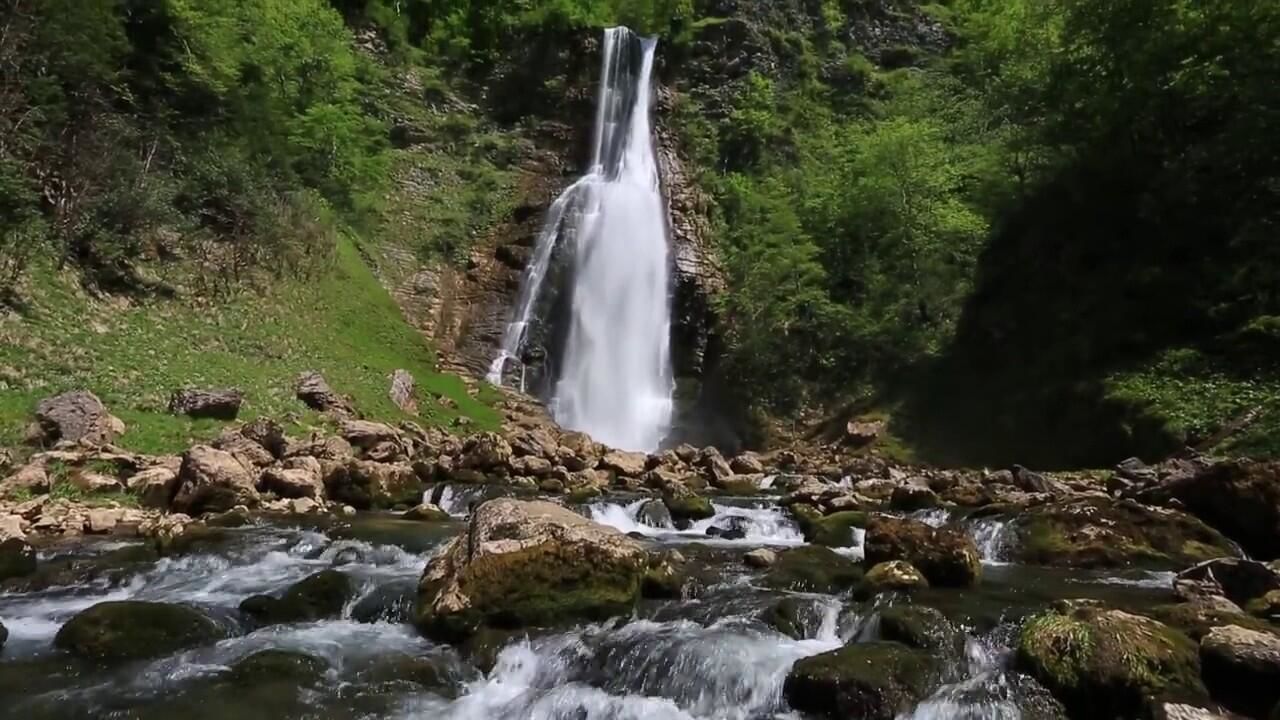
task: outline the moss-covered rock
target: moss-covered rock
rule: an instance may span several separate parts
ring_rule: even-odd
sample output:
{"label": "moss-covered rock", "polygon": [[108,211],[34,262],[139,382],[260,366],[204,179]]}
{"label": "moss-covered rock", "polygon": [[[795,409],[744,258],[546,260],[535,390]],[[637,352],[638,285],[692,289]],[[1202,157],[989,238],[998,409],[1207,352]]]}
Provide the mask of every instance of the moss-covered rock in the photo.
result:
{"label": "moss-covered rock", "polygon": [[642,597],[656,599],[680,599],[688,596],[689,576],[686,566],[687,562],[679,552],[670,551],[652,555],[642,582]]}
{"label": "moss-covered rock", "polygon": [[894,560],[903,560],[911,564],[925,576],[931,585],[942,587],[967,587],[976,584],[981,578],[981,556],[972,538],[961,531],[953,529],[936,529],[920,522],[887,516],[879,516],[871,519],[868,523],[864,541],[866,563],[871,566]]}
{"label": "moss-covered rock", "polygon": [[1233,554],[1229,540],[1191,515],[1173,510],[1149,507],[1132,501],[1091,498],[1046,504],[1028,509],[1015,517],[1012,527],[1019,541],[1012,545],[1013,559],[1031,564],[1086,568],[1109,567],[1136,567],[1165,570],[1180,569],[1194,563]]}
{"label": "moss-covered rock", "polygon": [[1197,642],[1213,628],[1226,625],[1235,625],[1265,632],[1277,631],[1266,621],[1207,602],[1189,602],[1156,606],[1142,613],[1181,631]]}
{"label": "moss-covered rock", "polygon": [[1245,609],[1251,615],[1268,620],[1274,623],[1280,623],[1280,590],[1275,590],[1267,593],[1261,597],[1250,600]]}
{"label": "moss-covered rock", "polygon": [[860,582],[863,576],[861,568],[850,560],[825,547],[817,546],[804,546],[785,550],[778,554],[777,559],[764,578],[764,584],[773,588],[809,592],[836,593],[852,588]]}
{"label": "moss-covered rock", "polygon": [[418,587],[417,624],[430,637],[453,641],[465,639],[482,628],[513,629],[554,624],[575,619],[601,619],[630,611],[639,596],[651,559],[642,546],[613,529],[594,523],[564,507],[550,503],[497,499],[482,504],[472,514],[467,532],[454,540],[429,563]]}
{"label": "moss-covered rock", "polygon": [[55,646],[82,658],[102,662],[128,661],[165,655],[184,649],[216,641],[223,636],[222,629],[213,621],[197,610],[186,606],[141,601],[120,601],[99,603],[77,614],[60,629],[55,638]]}
{"label": "moss-covered rock", "polygon": [[895,641],[917,649],[933,651],[958,651],[963,645],[963,635],[940,611],[929,607],[909,605],[889,607],[880,613],[880,635],[884,640]]}
{"label": "moss-covered rock", "polygon": [[7,538],[0,542],[0,581],[27,576],[35,573],[37,566],[37,559],[36,552],[26,541],[16,538]]}
{"label": "moss-covered rock", "polygon": [[449,514],[437,506],[429,503],[415,505],[416,506],[404,512],[401,516],[403,520],[422,522],[446,522],[452,519]]}
{"label": "moss-covered rock", "polygon": [[251,654],[232,665],[227,679],[238,685],[252,685],[267,682],[286,682],[293,685],[306,685],[316,683],[327,669],[327,663],[323,660],[304,653],[277,649],[268,649]]}
{"label": "moss-covered rock", "polygon": [[1156,620],[1119,611],[1087,605],[1060,604],[1058,609],[1030,618],[1021,631],[1017,646],[1017,665],[1044,684],[1077,717],[1136,717],[1144,712],[1153,697],[1168,695],[1201,698],[1207,696],[1199,677],[1200,667],[1198,648],[1186,635]]}
{"label": "moss-covered rock", "polygon": [[797,512],[793,509],[805,538],[808,542],[829,547],[849,547],[854,545],[854,528],[865,528],[869,519],[867,513],[856,511],[839,512],[824,516],[814,513],[806,513],[803,509]]}
{"label": "moss-covered rock", "polygon": [[384,509],[402,505],[417,506],[421,501],[426,486],[411,465],[404,463],[382,463],[365,460],[350,460],[345,463],[330,463],[325,466],[324,483],[330,499],[361,509]]}
{"label": "moss-covered rock", "polygon": [[686,527],[692,522],[713,517],[716,513],[709,498],[690,493],[684,494],[663,493],[663,501],[676,527]]}
{"label": "moss-covered rock", "polygon": [[352,598],[355,589],[350,577],[336,570],[324,570],[308,577],[289,587],[279,598],[263,595],[250,597],[241,603],[240,610],[258,623],[263,625],[312,621],[339,616],[347,602]]}
{"label": "moss-covered rock", "polygon": [[1270,633],[1265,633],[1231,625],[1212,629],[1201,641],[1200,650],[1204,681],[1214,698],[1233,711],[1252,717],[1264,718],[1280,699],[1280,637]]}
{"label": "moss-covered rock", "polygon": [[865,720],[890,720],[922,699],[936,683],[937,661],[930,653],[893,642],[850,643],[838,650],[799,660],[792,668],[784,682],[784,694],[793,709],[824,718],[857,718]]}
{"label": "moss-covered rock", "polygon": [[866,573],[858,594],[864,597],[869,597],[878,593],[895,591],[910,592],[928,587],[928,582],[922,573],[909,563],[900,559],[876,564]]}
{"label": "moss-covered rock", "polygon": [[804,637],[803,624],[801,618],[803,603],[796,597],[784,597],[764,610],[760,616],[760,620],[770,627],[785,635],[794,639],[800,639]]}

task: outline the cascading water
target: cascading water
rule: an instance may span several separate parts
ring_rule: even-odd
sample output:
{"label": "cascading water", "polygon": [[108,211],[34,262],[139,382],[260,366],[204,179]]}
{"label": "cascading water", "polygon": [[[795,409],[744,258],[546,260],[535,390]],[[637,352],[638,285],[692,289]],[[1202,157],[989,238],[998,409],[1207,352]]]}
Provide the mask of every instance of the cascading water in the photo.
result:
{"label": "cascading water", "polygon": [[499,384],[510,363],[519,361],[557,242],[571,241],[573,263],[571,311],[562,362],[549,405],[558,423],[585,432],[608,445],[627,450],[654,451],[670,427],[673,385],[670,357],[670,264],[666,208],[660,189],[650,118],[651,85],[656,39],[639,37],[624,27],[606,29],[591,165],[587,173],[564,192],[550,208],[499,353],[487,377]]}

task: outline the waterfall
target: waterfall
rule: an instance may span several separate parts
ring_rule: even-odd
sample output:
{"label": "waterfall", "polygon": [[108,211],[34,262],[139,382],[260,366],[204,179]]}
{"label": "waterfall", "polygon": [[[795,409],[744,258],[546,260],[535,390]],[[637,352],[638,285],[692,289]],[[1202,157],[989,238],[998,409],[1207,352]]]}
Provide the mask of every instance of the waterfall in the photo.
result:
{"label": "waterfall", "polygon": [[560,425],[587,433],[599,441],[620,449],[654,451],[668,430],[671,418],[673,383],[670,359],[670,264],[666,207],[660,188],[650,119],[651,85],[656,39],[639,37],[624,27],[605,30],[591,164],[586,174],[566,190],[550,207],[497,356],[487,376],[499,385],[510,363],[521,364],[521,354],[557,243],[566,242],[572,254],[571,309],[562,361],[549,406]]}

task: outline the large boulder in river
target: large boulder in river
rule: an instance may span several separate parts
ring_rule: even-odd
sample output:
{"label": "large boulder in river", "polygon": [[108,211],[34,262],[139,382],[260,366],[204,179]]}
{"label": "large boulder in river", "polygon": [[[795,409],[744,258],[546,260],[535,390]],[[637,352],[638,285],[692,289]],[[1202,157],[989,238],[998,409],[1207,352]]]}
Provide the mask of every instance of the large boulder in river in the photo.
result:
{"label": "large boulder in river", "polygon": [[876,564],[866,572],[863,587],[868,594],[895,591],[910,592],[928,587],[928,581],[922,573],[909,563],[901,560],[895,560]]}
{"label": "large boulder in river", "polygon": [[217,641],[225,634],[216,623],[197,610],[186,606],[152,602],[123,601],[99,603],[75,615],[60,629],[55,638],[55,646],[82,658],[102,662],[126,661],[166,655],[188,648]]}
{"label": "large boulder in river", "polygon": [[37,570],[37,556],[35,551],[25,540],[15,537],[10,537],[0,541],[0,581],[30,575]]}
{"label": "large boulder in river", "polygon": [[1055,610],[1033,617],[1024,625],[1017,643],[1017,666],[1044,684],[1067,707],[1074,717],[1140,717],[1152,699],[1161,696],[1206,697],[1201,683],[1199,653],[1195,643],[1180,632],[1152,619],[1081,602],[1060,604]]}
{"label": "large boulder in river", "polygon": [[806,540],[811,543],[831,547],[850,547],[856,544],[855,530],[865,528],[869,520],[869,516],[866,512],[852,511],[837,512],[825,516],[808,505],[797,504],[790,507]]}
{"label": "large boulder in river", "polygon": [[1200,650],[1204,681],[1214,698],[1233,711],[1252,717],[1265,717],[1268,712],[1280,705],[1280,636],[1229,625],[1212,629],[1201,641]]}
{"label": "large boulder in river", "polygon": [[855,587],[864,576],[861,568],[849,559],[821,546],[803,546],[785,550],[779,553],[764,579],[765,585],[778,589],[804,592],[837,593]]}
{"label": "large boulder in river", "polygon": [[864,538],[865,559],[869,566],[893,560],[905,560],[921,572],[932,585],[940,587],[964,587],[976,584],[981,578],[981,556],[973,540],[964,532],[953,529],[936,529],[921,522],[886,516],[876,516],[868,521]]}
{"label": "large boulder in river", "polygon": [[1015,517],[1012,526],[1019,541],[1013,544],[1014,559],[1033,564],[1087,568],[1132,566],[1151,569],[1172,570],[1209,559],[1234,554],[1229,542],[1223,535],[1192,516],[1175,510],[1149,507],[1130,500],[1116,501],[1102,497],[1045,504],[1026,509]]}
{"label": "large boulder in river", "polygon": [[854,642],[837,650],[802,659],[795,663],[785,680],[783,692],[792,708],[818,717],[835,719],[890,720],[912,707],[927,695],[937,682],[937,661],[932,653],[894,642]]}
{"label": "large boulder in river", "polygon": [[421,502],[425,489],[424,483],[411,465],[400,463],[379,463],[371,461],[351,460],[344,464],[331,464],[324,478],[324,484],[330,499],[350,505],[358,509],[391,508],[397,505],[415,506]]}
{"label": "large boulder in river", "polygon": [[52,445],[61,442],[82,443],[95,445],[108,443],[126,431],[123,422],[108,413],[104,405],[93,393],[86,391],[73,391],[43,400],[37,406],[35,415],[39,433],[39,442],[44,445]]}
{"label": "large boulder in river", "polygon": [[261,625],[296,622],[304,622],[336,617],[340,615],[346,603],[352,598],[355,588],[350,578],[343,573],[335,570],[325,570],[314,574],[288,587],[279,598],[265,595],[258,595],[248,598],[240,604],[240,610]]}
{"label": "large boulder in river", "polygon": [[183,456],[172,504],[172,510],[193,516],[208,512],[223,512],[240,505],[253,506],[258,504],[260,497],[256,488],[256,477],[230,453],[207,446],[197,445],[188,450]]}
{"label": "large boulder in river", "polygon": [[1255,558],[1266,560],[1280,558],[1280,461],[1257,462],[1246,460],[1216,462],[1172,462],[1168,474],[1157,485],[1134,492],[1140,500],[1159,502],[1177,499],[1190,512],[1237,541]]}
{"label": "large boulder in river", "polygon": [[640,594],[650,557],[641,545],[614,529],[593,522],[561,506],[543,501],[520,501],[506,498],[487,501],[473,511],[467,532],[454,539],[429,562],[419,585],[417,624],[429,636],[449,640],[465,639],[484,627],[506,629],[553,624],[574,619],[601,619],[630,611]]}
{"label": "large boulder in river", "polygon": [[1280,590],[1280,571],[1264,563],[1233,557],[1220,557],[1200,563],[1179,573],[1175,580],[1175,590],[1189,583],[1202,592],[1221,596],[1242,607],[1274,590]]}

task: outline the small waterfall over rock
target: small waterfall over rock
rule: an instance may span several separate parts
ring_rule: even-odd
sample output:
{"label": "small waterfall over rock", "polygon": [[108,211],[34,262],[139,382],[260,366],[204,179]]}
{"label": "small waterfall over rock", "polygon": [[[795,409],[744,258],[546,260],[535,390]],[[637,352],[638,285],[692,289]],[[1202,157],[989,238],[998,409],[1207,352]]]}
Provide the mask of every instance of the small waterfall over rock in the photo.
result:
{"label": "small waterfall over rock", "polygon": [[624,27],[605,30],[591,165],[585,175],[567,189],[550,208],[497,357],[487,377],[500,385],[505,374],[518,372],[522,389],[524,373],[521,357],[557,244],[567,242],[572,253],[571,296],[568,330],[549,404],[553,415],[563,426],[588,433],[599,441],[620,449],[654,451],[671,426],[673,383],[670,356],[670,258],[666,206],[660,188],[650,116],[651,88],[656,39],[639,37]]}

